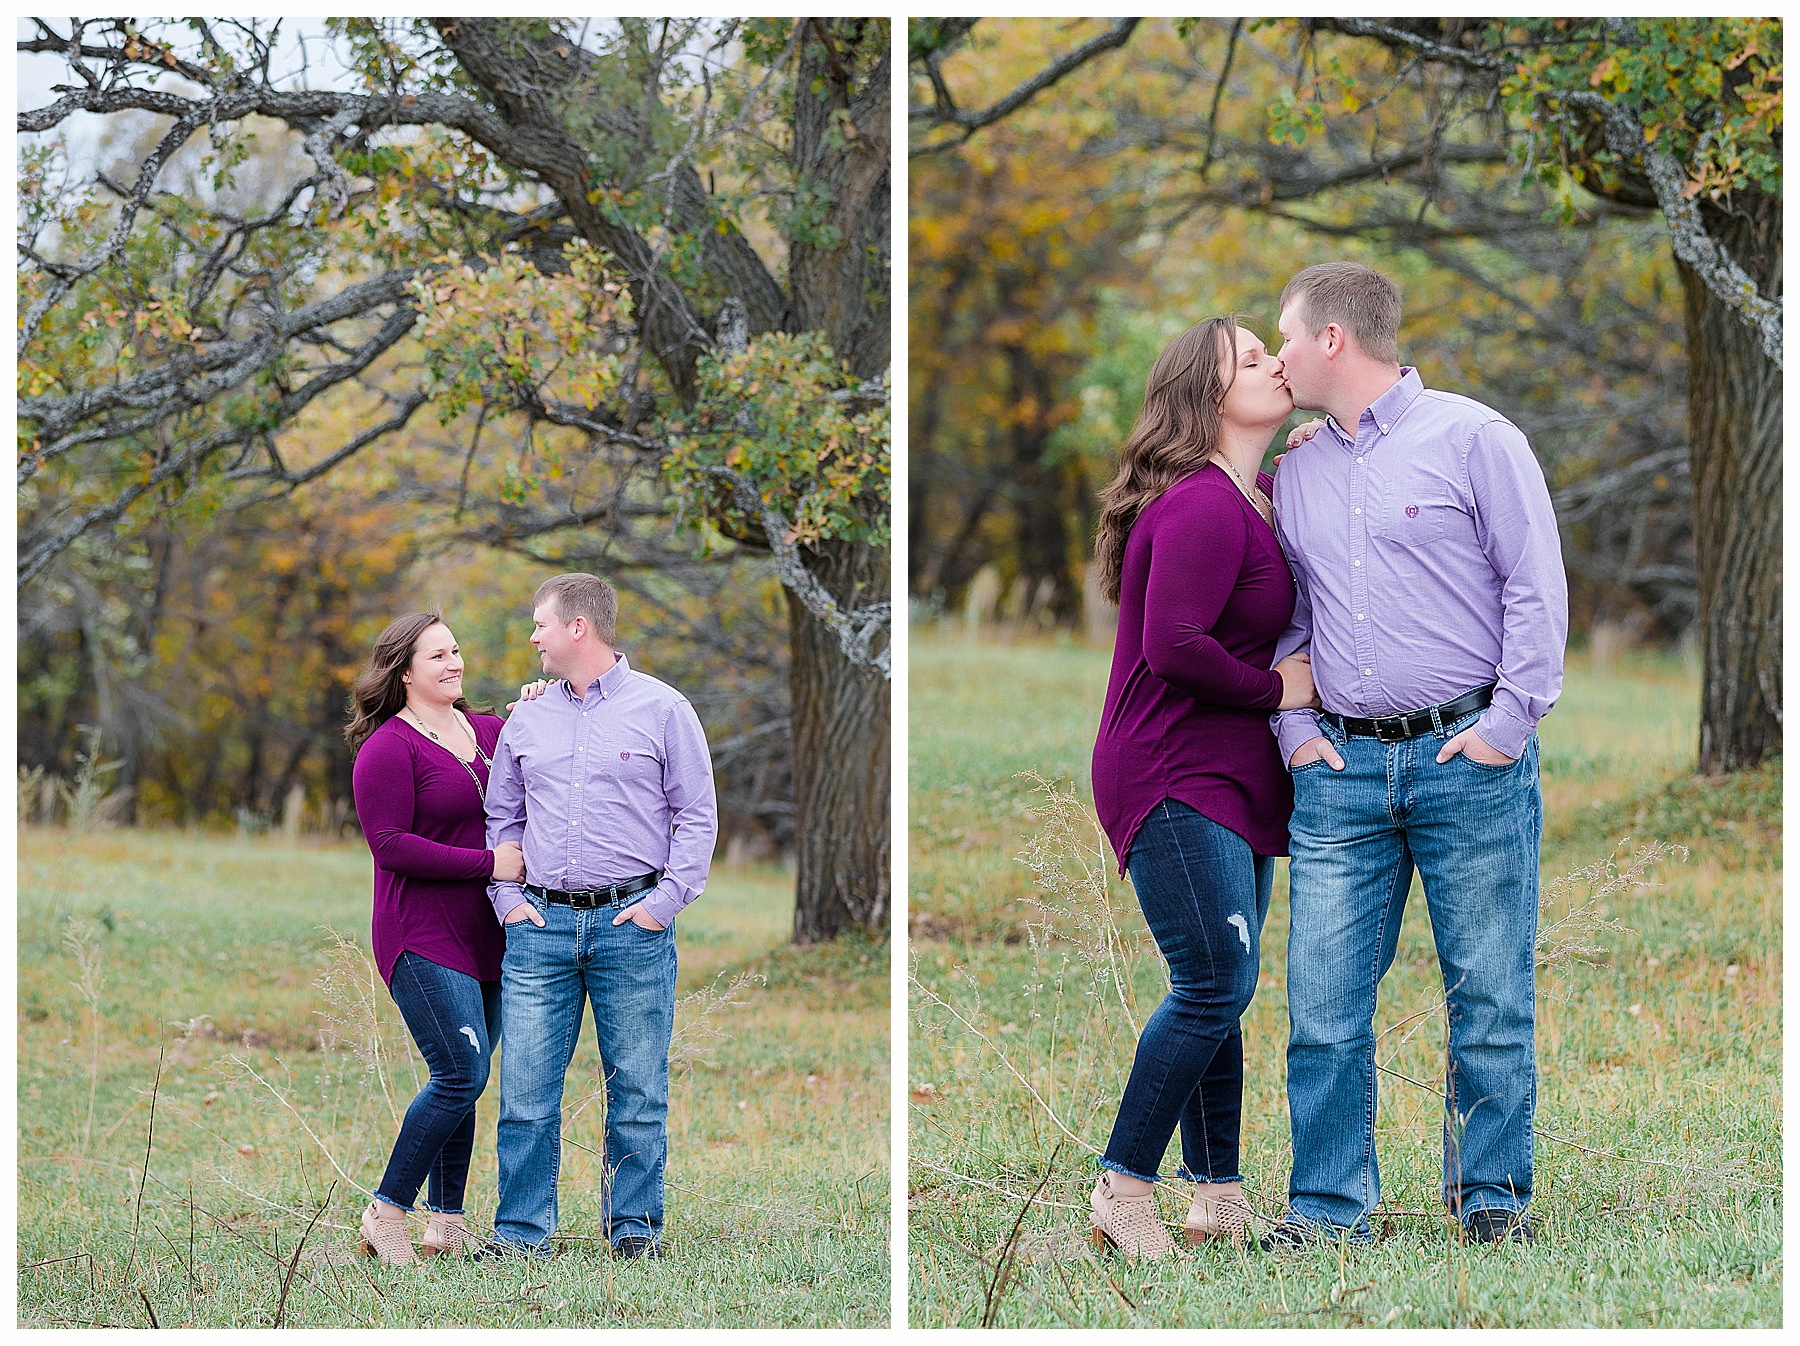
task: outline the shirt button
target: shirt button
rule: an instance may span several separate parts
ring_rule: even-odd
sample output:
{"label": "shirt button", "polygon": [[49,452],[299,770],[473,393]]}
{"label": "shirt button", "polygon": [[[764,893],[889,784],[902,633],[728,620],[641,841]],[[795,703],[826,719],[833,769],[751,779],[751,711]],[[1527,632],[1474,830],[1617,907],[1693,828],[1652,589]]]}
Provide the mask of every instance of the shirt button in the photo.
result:
{"label": "shirt button", "polygon": [[1354,509],[1354,514],[1361,516],[1360,515],[1364,512],[1359,508]]}
{"label": "shirt button", "polygon": [[1363,669],[1363,676],[1372,676],[1372,669]]}
{"label": "shirt button", "polygon": [[1378,426],[1380,430],[1385,433],[1389,428],[1387,424],[1383,423]]}
{"label": "shirt button", "polygon": [[1356,613],[1356,620],[1361,621],[1365,619],[1364,614],[1360,613]]}
{"label": "shirt button", "polygon": [[1356,567],[1360,567],[1362,563],[1360,559],[1354,561],[1353,564]]}
{"label": "shirt button", "polygon": [[1364,459],[1359,455],[1355,460],[1356,463],[1359,464],[1363,463]]}

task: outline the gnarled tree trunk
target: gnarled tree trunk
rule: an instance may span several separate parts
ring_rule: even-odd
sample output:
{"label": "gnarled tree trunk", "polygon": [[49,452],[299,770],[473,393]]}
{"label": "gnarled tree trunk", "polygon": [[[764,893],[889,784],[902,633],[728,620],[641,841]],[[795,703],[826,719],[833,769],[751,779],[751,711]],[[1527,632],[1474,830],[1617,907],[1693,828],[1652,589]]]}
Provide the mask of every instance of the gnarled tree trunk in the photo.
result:
{"label": "gnarled tree trunk", "polygon": [[[837,639],[789,590],[791,710],[797,816],[806,823],[796,829],[797,874],[794,940],[803,944],[831,938],[853,926],[877,929],[887,926],[891,911],[890,854],[890,682],[871,669],[857,667],[844,658]],[[859,543],[827,542],[809,550],[807,565],[843,609],[853,609],[884,601],[889,597],[889,555]]]}
{"label": "gnarled tree trunk", "polygon": [[[789,276],[796,328],[823,331],[845,366],[859,378],[870,379],[886,371],[890,357],[890,64],[884,47],[872,70],[859,80],[849,54],[874,31],[885,41],[886,25],[878,19],[808,19],[801,37],[793,116],[794,164],[819,218],[790,233]],[[790,680],[795,794],[797,867],[794,940],[801,944],[828,939],[851,927],[882,929],[890,922],[890,683],[877,672],[846,660],[836,637],[786,589],[790,616]],[[839,540],[805,548],[806,566],[846,612],[890,601],[889,552]]]}
{"label": "gnarled tree trunk", "polygon": [[[1781,749],[1782,661],[1782,372],[1764,353],[1755,330],[1740,315],[1721,304],[1686,265],[1677,262],[1685,297],[1689,363],[1689,419],[1703,684],[1699,745],[1699,771],[1709,774],[1752,768]],[[1770,299],[1780,295],[1782,251],[1781,201],[1753,190],[1736,195],[1731,213],[1704,207],[1707,227]]]}

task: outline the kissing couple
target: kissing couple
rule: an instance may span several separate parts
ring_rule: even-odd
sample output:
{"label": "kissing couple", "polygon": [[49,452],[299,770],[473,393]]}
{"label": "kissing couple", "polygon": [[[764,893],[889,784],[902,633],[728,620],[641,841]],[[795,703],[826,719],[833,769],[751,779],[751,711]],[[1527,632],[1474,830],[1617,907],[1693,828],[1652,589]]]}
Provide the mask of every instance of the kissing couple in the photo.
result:
{"label": "kissing couple", "polygon": [[[356,811],[374,858],[373,948],[377,965],[431,1074],[408,1108],[384,1174],[360,1222],[363,1251],[391,1263],[411,1263],[421,1253],[548,1256],[557,1224],[564,1080],[591,1002],[606,1091],[602,1226],[614,1256],[661,1257],[669,1065],[677,966],[674,918],[705,886],[718,829],[708,741],[691,703],[673,688],[633,668],[616,644],[617,593],[593,574],[563,574],[535,592],[531,642],[551,683],[528,683],[507,720],[466,701],[461,651],[439,612],[412,612],[388,625],[354,685],[350,726]],[[491,1242],[474,1237],[463,1222],[466,1181],[491,1054],[502,1039],[498,1133],[499,1195]],[[427,1185],[427,1227],[416,1251],[406,1221],[421,1187]]]}
{"label": "kissing couple", "polygon": [[[1442,1198],[1470,1240],[1530,1242],[1535,1092],[1534,969],[1542,811],[1536,726],[1561,693],[1568,592],[1549,489],[1525,435],[1494,409],[1426,386],[1397,356],[1402,296],[1392,280],[1361,264],[1330,262],[1297,273],[1279,298],[1279,355],[1230,317],[1208,319],[1175,339],[1153,365],[1141,413],[1102,501],[1096,551],[1104,592],[1120,605],[1119,631],[1091,769],[1097,811],[1169,970],[1170,992],[1144,1026],[1091,1200],[1093,1238],[1132,1257],[1161,1258],[1174,1248],[1151,1197],[1172,1134],[1181,1131],[1180,1177],[1196,1186],[1183,1231],[1188,1242],[1254,1237],[1240,1162],[1244,1014],[1258,985],[1259,949],[1277,855],[1289,855],[1287,1092],[1293,1160],[1285,1211],[1258,1240],[1265,1250],[1369,1240],[1378,1198],[1374,1014],[1378,984],[1392,962],[1414,869],[1421,875],[1449,1013]],[[1296,407],[1324,417],[1294,432],[1276,477],[1258,474],[1266,448]]]}

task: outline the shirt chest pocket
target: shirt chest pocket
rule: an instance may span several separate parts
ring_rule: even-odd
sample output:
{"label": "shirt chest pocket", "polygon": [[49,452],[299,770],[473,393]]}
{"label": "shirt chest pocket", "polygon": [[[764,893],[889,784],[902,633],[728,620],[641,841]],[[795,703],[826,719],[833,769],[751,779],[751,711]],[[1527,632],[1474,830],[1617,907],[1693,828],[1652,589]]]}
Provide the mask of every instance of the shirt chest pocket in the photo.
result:
{"label": "shirt chest pocket", "polygon": [[597,744],[588,764],[589,773],[593,778],[628,783],[635,781],[660,781],[664,764],[655,745],[644,739],[627,736],[619,738],[608,737]]}
{"label": "shirt chest pocket", "polygon": [[1401,485],[1389,493],[1384,503],[1378,529],[1378,537],[1408,549],[1426,548],[1441,541],[1448,535],[1466,528],[1467,518],[1450,496],[1447,486],[1441,482],[1427,482],[1415,486]]}

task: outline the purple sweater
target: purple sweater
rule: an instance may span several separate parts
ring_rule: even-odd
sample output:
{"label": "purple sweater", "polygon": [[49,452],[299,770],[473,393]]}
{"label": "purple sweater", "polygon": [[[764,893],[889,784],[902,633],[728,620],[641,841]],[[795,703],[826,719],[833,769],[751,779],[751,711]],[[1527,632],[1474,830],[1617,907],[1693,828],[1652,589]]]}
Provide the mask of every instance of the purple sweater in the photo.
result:
{"label": "purple sweater", "polygon": [[[357,815],[374,858],[372,941],[378,969],[388,983],[403,950],[482,981],[499,981],[506,940],[485,895],[494,853],[485,847],[483,798],[488,772],[478,756],[472,764],[481,786],[447,748],[431,741],[397,715],[378,727],[358,750],[352,773]],[[491,758],[504,723],[498,716],[468,715],[484,753]]]}
{"label": "purple sweater", "polygon": [[[1294,581],[1274,533],[1221,467],[1210,464],[1180,481],[1144,509],[1129,534],[1123,560],[1119,628],[1091,773],[1098,815],[1124,870],[1138,829],[1162,799],[1179,801],[1244,838],[1259,856],[1287,855],[1293,789],[1269,726],[1269,713],[1281,702],[1281,679],[1270,669],[1275,644],[1295,611]],[[1273,488],[1269,476],[1258,475],[1264,492]]]}

